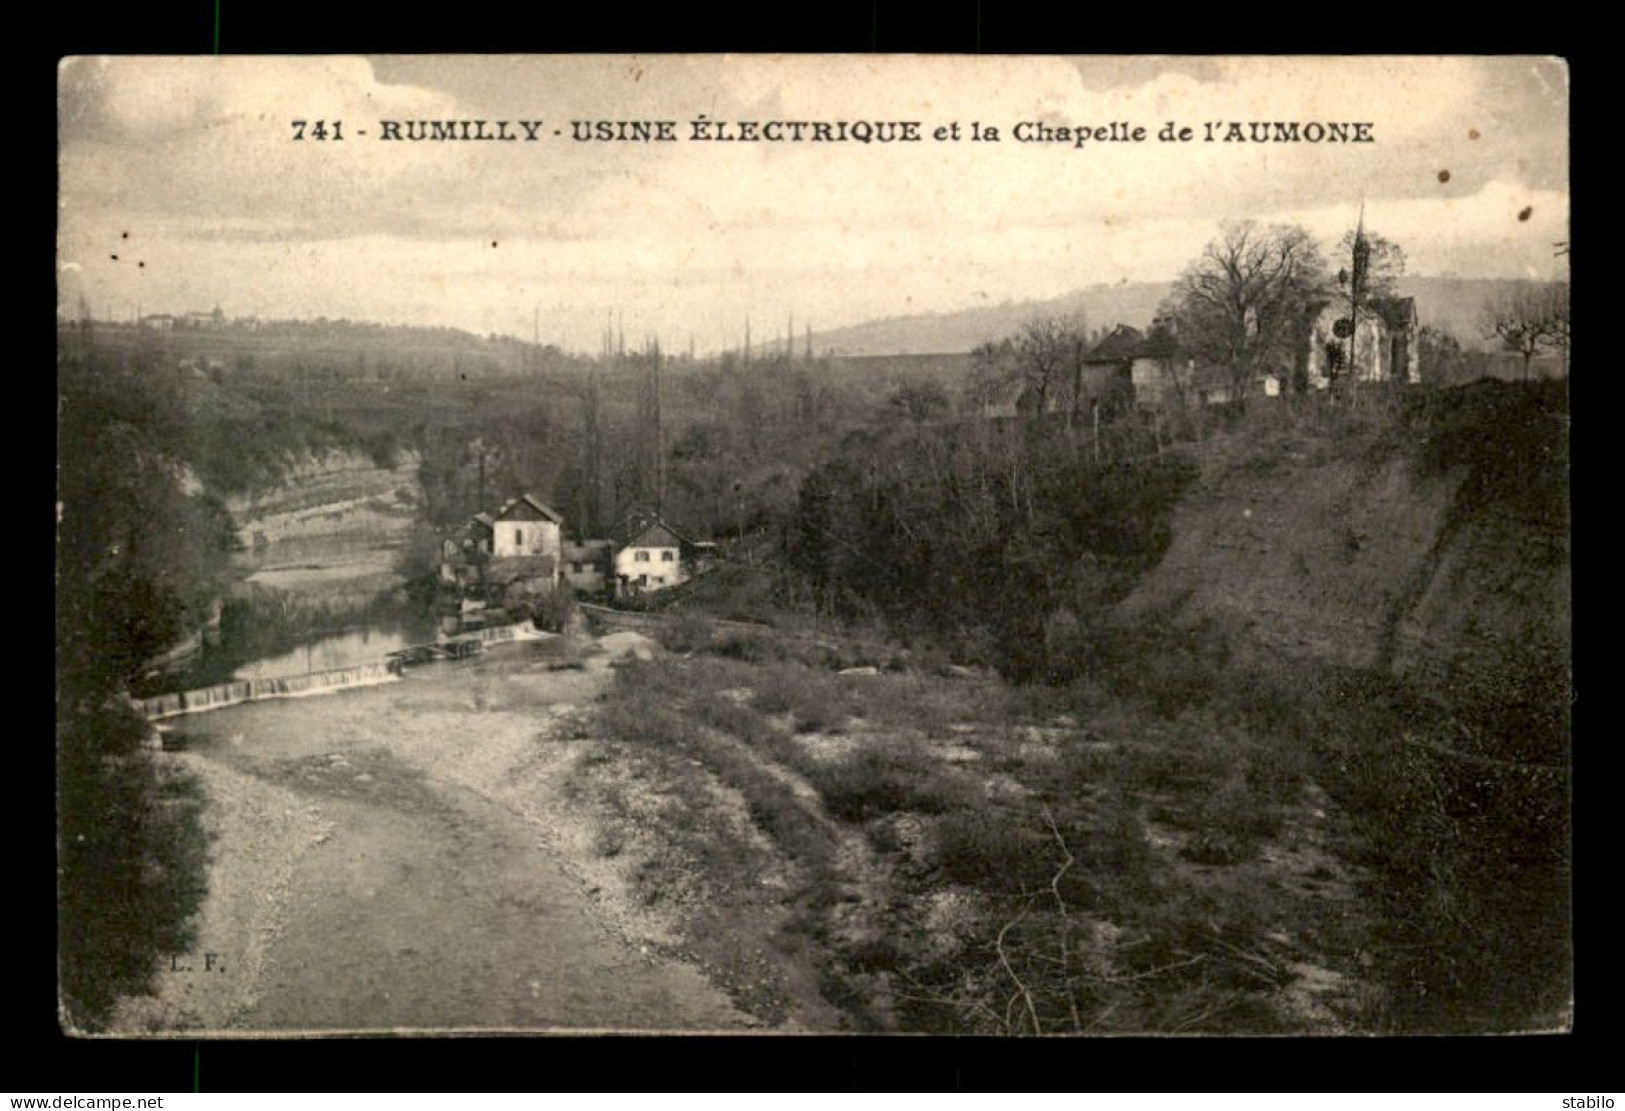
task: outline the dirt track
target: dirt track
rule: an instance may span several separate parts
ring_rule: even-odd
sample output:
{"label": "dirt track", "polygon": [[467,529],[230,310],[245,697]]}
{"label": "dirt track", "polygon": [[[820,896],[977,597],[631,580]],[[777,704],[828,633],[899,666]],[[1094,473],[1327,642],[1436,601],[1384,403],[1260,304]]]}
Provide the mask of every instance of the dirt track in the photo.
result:
{"label": "dirt track", "polygon": [[[588,817],[573,809],[557,788],[580,748],[573,724],[610,674],[600,658],[586,671],[549,671],[546,645],[513,645],[470,663],[419,668],[398,683],[303,700],[251,704],[179,720],[171,737],[186,747],[177,757],[204,778],[216,838],[210,888],[189,973],[166,972],[160,1026],[242,1030],[538,1029],[707,1030],[756,1025],[698,970],[659,952],[665,928],[594,868]],[[226,971],[202,972],[209,951]]]}

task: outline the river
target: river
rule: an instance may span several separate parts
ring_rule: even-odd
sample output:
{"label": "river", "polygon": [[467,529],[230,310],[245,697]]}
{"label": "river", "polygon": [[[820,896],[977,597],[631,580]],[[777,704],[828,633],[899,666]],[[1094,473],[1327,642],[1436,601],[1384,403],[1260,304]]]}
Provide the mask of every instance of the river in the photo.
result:
{"label": "river", "polygon": [[[198,919],[195,950],[166,965],[157,1003],[131,1022],[158,1029],[221,1031],[542,1030],[720,1030],[755,1025],[698,967],[663,950],[658,930],[600,874],[588,879],[591,821],[566,790],[571,767],[586,752],[575,723],[612,674],[601,656],[582,670],[552,670],[563,649],[559,639],[498,644],[478,659],[412,668],[400,682],[303,699],[247,703],[169,722],[165,756],[196,775],[208,795],[206,821],[212,835],[209,896]],[[355,632],[254,664],[267,670],[350,662],[401,642],[392,634]]]}
{"label": "river", "polygon": [[347,668],[383,660],[389,653],[434,639],[433,629],[425,623],[401,628],[364,628],[319,637],[287,652],[254,660],[232,670],[230,679],[244,681],[290,677],[314,672]]}
{"label": "river", "polygon": [[140,699],[211,687],[228,682],[293,678],[317,672],[354,668],[383,662],[390,653],[408,646],[437,641],[441,633],[432,617],[404,617],[309,636],[290,645],[286,637],[279,641],[251,632],[206,644],[182,666],[150,673],[132,684],[131,693]]}

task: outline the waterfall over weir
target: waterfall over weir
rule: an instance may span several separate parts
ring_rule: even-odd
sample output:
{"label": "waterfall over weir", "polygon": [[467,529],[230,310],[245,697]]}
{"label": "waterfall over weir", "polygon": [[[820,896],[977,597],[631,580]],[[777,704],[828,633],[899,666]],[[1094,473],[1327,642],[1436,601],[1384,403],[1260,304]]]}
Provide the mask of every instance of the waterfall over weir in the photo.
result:
{"label": "waterfall over weir", "polygon": [[154,719],[271,698],[292,697],[393,681],[399,678],[384,661],[296,676],[245,681],[231,681],[204,688],[135,700],[147,718]]}
{"label": "waterfall over weir", "polygon": [[[203,688],[133,700],[141,712],[150,720],[273,698],[297,697],[396,681],[401,677],[384,660],[293,676],[230,681]],[[452,640],[477,640],[483,644],[534,640],[549,637],[527,622],[483,629]]]}

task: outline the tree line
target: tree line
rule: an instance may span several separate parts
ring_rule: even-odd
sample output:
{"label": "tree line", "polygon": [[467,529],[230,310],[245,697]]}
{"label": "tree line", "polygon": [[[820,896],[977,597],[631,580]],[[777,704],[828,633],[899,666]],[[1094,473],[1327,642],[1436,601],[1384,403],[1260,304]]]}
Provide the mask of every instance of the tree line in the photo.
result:
{"label": "tree line", "polygon": [[69,1020],[82,1030],[98,1028],[120,996],[145,991],[161,953],[185,951],[189,918],[203,897],[203,839],[185,777],[161,777],[143,749],[149,726],[123,694],[143,665],[198,624],[219,587],[235,531],[219,500],[189,492],[183,481],[188,422],[172,391],[156,387],[149,369],[118,358],[69,354],[58,365],[57,678],[57,780],[62,994]]}

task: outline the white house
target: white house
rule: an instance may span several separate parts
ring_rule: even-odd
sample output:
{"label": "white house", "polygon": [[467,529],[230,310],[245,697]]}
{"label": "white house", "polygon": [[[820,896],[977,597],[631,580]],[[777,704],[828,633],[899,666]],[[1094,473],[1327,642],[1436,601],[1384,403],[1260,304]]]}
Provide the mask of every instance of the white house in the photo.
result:
{"label": "white house", "polygon": [[652,512],[634,509],[614,532],[612,539],[562,537],[563,516],[528,493],[492,512],[475,514],[465,528],[443,540],[442,579],[465,593],[472,591],[485,600],[537,595],[561,586],[596,594],[607,589],[620,596],[671,587],[686,581],[716,553],[714,544],[694,544]]}
{"label": "white house", "polygon": [[621,529],[613,561],[613,570],[617,594],[660,589],[680,584],[688,578],[682,556],[683,538],[656,515],[636,511],[629,516]]}
{"label": "white house", "polygon": [[491,515],[491,555],[496,559],[532,557],[551,557],[556,568],[562,563],[561,528],[564,518],[559,513],[527,493],[507,503]]}
{"label": "white house", "polygon": [[529,494],[510,501],[494,512],[475,514],[464,529],[443,541],[442,579],[467,588],[475,584],[499,586],[508,591],[533,592],[557,586],[563,579],[561,533],[562,515]]}

